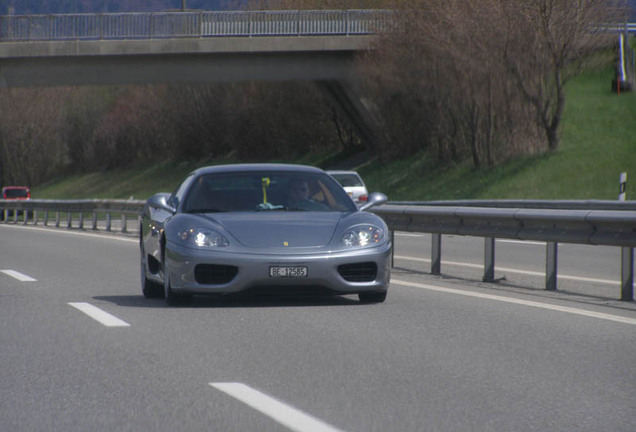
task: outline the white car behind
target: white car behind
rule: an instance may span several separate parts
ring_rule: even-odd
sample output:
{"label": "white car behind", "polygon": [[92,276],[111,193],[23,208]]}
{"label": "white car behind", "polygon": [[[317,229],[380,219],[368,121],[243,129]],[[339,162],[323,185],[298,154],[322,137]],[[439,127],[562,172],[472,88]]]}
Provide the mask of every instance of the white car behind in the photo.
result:
{"label": "white car behind", "polygon": [[328,171],[326,172],[339,182],[350,197],[351,196],[356,203],[359,204],[367,201],[368,193],[366,186],[362,179],[356,171]]}

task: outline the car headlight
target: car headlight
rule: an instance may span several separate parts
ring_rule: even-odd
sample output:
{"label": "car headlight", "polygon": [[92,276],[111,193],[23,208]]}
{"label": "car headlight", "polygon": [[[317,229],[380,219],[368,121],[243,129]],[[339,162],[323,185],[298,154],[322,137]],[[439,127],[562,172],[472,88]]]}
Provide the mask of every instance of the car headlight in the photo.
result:
{"label": "car headlight", "polygon": [[359,225],[345,231],[341,239],[342,244],[346,246],[353,247],[359,246],[363,247],[379,243],[384,239],[384,231],[380,228],[374,225]]}
{"label": "car headlight", "polygon": [[204,247],[225,247],[229,245],[227,238],[215,230],[199,228],[192,228],[190,229],[183,230],[178,233],[179,239],[191,246]]}

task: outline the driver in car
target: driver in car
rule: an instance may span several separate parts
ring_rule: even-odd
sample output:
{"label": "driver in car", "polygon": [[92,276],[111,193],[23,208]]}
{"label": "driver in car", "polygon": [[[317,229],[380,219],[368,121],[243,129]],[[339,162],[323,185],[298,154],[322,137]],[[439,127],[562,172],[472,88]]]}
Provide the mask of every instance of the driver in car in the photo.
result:
{"label": "driver in car", "polygon": [[302,210],[313,211],[328,210],[328,207],[324,204],[311,199],[309,183],[306,179],[300,178],[295,178],[290,181],[288,191],[288,200],[286,204],[286,207],[291,210]]}

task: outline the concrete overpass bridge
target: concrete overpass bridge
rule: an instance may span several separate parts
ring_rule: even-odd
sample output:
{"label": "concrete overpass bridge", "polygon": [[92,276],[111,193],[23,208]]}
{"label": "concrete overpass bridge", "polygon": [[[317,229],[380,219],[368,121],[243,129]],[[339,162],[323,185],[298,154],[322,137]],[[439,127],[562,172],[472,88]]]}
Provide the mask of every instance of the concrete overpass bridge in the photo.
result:
{"label": "concrete overpass bridge", "polygon": [[270,81],[303,80],[314,81],[333,98],[365,142],[376,140],[373,115],[355,89],[355,54],[373,48],[374,34],[386,30],[390,17],[389,11],[346,10],[342,11],[308,11],[190,12],[0,16],[0,87],[151,84],[164,83],[180,84],[239,81]]}

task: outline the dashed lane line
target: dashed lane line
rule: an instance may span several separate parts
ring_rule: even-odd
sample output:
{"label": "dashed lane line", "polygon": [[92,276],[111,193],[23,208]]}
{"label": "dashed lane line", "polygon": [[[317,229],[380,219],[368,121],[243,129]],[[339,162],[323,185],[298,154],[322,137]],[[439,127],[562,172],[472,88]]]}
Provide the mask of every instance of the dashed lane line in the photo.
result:
{"label": "dashed lane line", "polygon": [[67,303],[71,306],[87,315],[105,326],[110,327],[129,327],[130,324],[88,303],[78,302],[73,303]]}
{"label": "dashed lane line", "polygon": [[27,275],[26,275],[14,270],[0,270],[0,272],[5,274],[18,280],[22,282],[33,282],[37,281],[37,280]]}
{"label": "dashed lane line", "polygon": [[336,428],[314,417],[269,396],[244,384],[235,382],[227,382],[225,383],[210,383],[210,385],[236,399],[242,402],[295,432],[342,432],[342,430]]}

